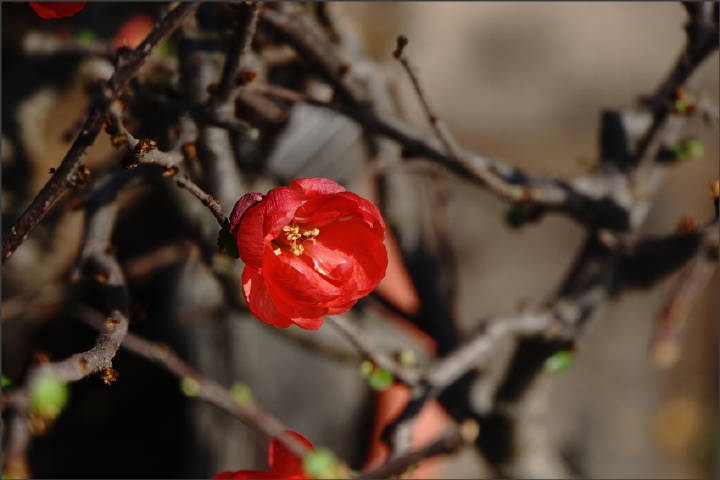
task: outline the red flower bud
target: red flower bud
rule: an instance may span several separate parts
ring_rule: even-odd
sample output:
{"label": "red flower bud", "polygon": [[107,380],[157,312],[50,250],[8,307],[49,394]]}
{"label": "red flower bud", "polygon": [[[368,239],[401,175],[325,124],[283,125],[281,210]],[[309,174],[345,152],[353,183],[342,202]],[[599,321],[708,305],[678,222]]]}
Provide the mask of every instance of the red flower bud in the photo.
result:
{"label": "red flower bud", "polygon": [[[301,458],[285,447],[281,442],[274,438],[271,442],[268,449],[268,460],[270,471],[238,470],[240,471],[226,471],[216,474],[211,478],[218,479],[301,479],[308,478],[304,472]],[[311,442],[298,433],[287,429],[284,433],[294,437],[310,449],[314,448]]]}
{"label": "red flower bud", "polygon": [[39,16],[45,19],[59,18],[73,15],[83,8],[87,2],[29,2],[29,4]]}
{"label": "red flower bud", "polygon": [[257,194],[248,194],[239,201],[230,217],[237,243],[239,255],[246,265],[242,275],[244,296],[252,313],[261,320],[280,328],[286,328],[294,323],[305,329],[319,329],[326,314],[340,314],[351,308],[358,300],[371,292],[385,275],[388,261],[384,243],[385,225],[377,207],[367,200],[347,191],[334,181],[323,178],[307,178],[293,181],[289,187],[273,188],[261,200]]}

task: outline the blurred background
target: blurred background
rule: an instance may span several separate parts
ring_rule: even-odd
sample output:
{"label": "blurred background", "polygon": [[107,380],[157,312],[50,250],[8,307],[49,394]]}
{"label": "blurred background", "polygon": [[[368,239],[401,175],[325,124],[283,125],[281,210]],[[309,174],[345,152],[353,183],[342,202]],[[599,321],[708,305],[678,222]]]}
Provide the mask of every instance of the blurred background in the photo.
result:
{"label": "blurred background", "polygon": [[[410,39],[405,52],[415,67],[433,108],[463,146],[539,175],[569,177],[585,174],[597,161],[600,111],[630,108],[659,85],[683,48],[686,13],[678,3],[330,2],[326,6],[354,74],[380,89],[378,110],[394,111],[421,130],[429,130],[412,87],[392,54],[398,34]],[[297,328],[279,331],[252,318],[230,286],[243,264],[213,252],[216,227],[209,213],[159,175],[149,176],[125,191],[113,241],[133,298],[131,331],[169,345],[198,370],[228,387],[238,381],[250,386],[258,403],[316,444],[330,447],[355,468],[362,468],[377,446],[374,428],[388,400],[372,390],[359,372],[360,356],[326,324],[312,339]],[[630,291],[610,303],[581,339],[570,371],[538,377],[515,413],[518,452],[505,474],[522,477],[714,477],[718,475],[718,272],[694,305],[683,333],[681,358],[671,369],[659,369],[649,358],[648,347],[655,318],[678,274],[671,275],[651,289]],[[264,468],[267,442],[227,415],[184,395],[176,377],[121,349],[113,361],[120,378],[109,388],[94,376],[71,385],[68,405],[53,426],[30,443],[29,470],[36,477],[206,477],[224,469]],[[432,183],[402,171],[388,181],[381,204],[402,252],[425,243],[437,262],[439,310],[452,312],[453,334],[461,341],[489,317],[540,303],[557,288],[583,241],[584,229],[566,217],[552,214],[519,230],[505,224],[507,205],[472,183],[447,175],[441,183],[443,235],[427,231],[423,210],[436,194]],[[89,84],[113,70],[109,60],[86,52],[91,46],[112,44],[131,20],[161,17],[165,4],[93,2],[73,17],[48,22],[25,5],[2,3],[2,220],[5,233],[60,163],[87,111]],[[57,205],[2,269],[2,374],[17,385],[40,354],[56,360],[92,346],[96,333],[78,319],[77,302],[93,304],[92,290],[69,283],[82,235],[83,211],[73,208],[81,196],[76,194]],[[284,109],[281,123],[262,125],[261,147],[226,138],[238,158],[261,158],[261,171],[237,160],[234,171],[245,190],[210,189],[228,210],[245,191],[270,189],[274,177],[327,176],[371,197],[362,134],[352,122],[329,112],[301,106]],[[688,214],[703,223],[714,214],[706,185],[718,175],[718,125],[691,120],[686,130],[702,142],[703,156],[673,165],[642,230],[647,234],[667,234]],[[442,339],[429,340],[368,299],[350,314],[382,348],[412,348],[421,360],[443,351]],[[426,476],[477,478],[489,475],[486,464],[471,448],[428,466]],[[173,84],[173,92],[186,92],[188,84],[173,77],[180,41],[175,36],[156,56],[166,68],[143,72],[143,82]],[[718,56],[716,51],[691,79],[686,89],[714,106],[718,104]],[[406,280],[420,268],[409,263],[382,286],[385,294],[410,310],[424,296]],[[120,161],[104,132],[88,153],[87,164],[95,174]],[[194,29],[224,30],[221,4],[201,6]],[[261,24],[250,67],[259,67],[270,49]],[[208,53],[208,77],[217,80],[225,54],[221,50]],[[564,464],[561,470],[533,452],[552,449]],[[317,340],[341,353],[330,359],[307,344]],[[88,47],[82,52],[54,52],[52,41]],[[135,128],[152,136],[151,113],[136,107],[135,114],[149,116]],[[397,146],[383,141],[378,157],[398,157]],[[294,70],[263,70],[265,79],[285,79]],[[435,424],[449,421],[439,412]]]}

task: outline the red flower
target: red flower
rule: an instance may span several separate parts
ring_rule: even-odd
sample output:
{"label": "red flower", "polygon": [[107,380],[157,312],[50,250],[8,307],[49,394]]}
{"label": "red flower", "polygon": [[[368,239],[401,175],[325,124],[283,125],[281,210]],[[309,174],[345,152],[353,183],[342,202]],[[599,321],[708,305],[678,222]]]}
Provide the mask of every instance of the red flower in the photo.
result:
{"label": "red flower", "polygon": [[236,204],[230,219],[232,234],[236,237],[239,255],[246,265],[242,275],[244,296],[252,313],[261,320],[280,328],[286,328],[294,323],[304,329],[320,329],[325,314],[340,314],[351,308],[359,299],[372,291],[384,276],[388,261],[384,244],[385,224],[376,206],[331,180],[323,178],[308,178],[293,181],[289,187],[280,187],[270,190],[265,197],[258,193],[245,194]]}
{"label": "red flower", "polygon": [[29,2],[29,4],[39,16],[45,19],[59,18],[73,15],[83,8],[87,2]]}
{"label": "red flower", "polygon": [[[303,468],[302,459],[284,446],[281,442],[274,438],[270,443],[268,450],[268,460],[270,471],[238,470],[240,471],[225,471],[215,475],[211,478],[218,479],[303,479],[308,478],[305,474]],[[285,433],[294,437],[309,448],[313,449],[313,444],[300,434],[290,430],[286,430]]]}

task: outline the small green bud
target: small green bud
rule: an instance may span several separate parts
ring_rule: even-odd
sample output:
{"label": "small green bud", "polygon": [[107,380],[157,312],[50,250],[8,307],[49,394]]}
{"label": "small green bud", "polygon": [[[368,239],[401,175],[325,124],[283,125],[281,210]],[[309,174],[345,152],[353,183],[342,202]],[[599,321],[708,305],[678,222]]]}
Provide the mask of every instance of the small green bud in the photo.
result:
{"label": "small green bud", "polygon": [[551,373],[561,373],[567,371],[572,365],[574,357],[573,353],[568,350],[561,350],[552,355],[545,360],[544,365],[545,370]]}
{"label": "small green bud", "polygon": [[414,364],[416,359],[415,360],[415,355],[414,351],[408,349],[404,349],[399,351],[397,355],[397,359],[398,363],[404,366],[409,366]]}
{"label": "small green bud", "polygon": [[684,99],[680,98],[676,100],[675,101],[674,106],[676,111],[679,113],[683,113],[687,110],[688,106],[687,102]]}
{"label": "small green bud", "polygon": [[230,391],[233,398],[238,405],[245,407],[251,406],[254,402],[254,398],[251,390],[249,386],[244,383],[240,382],[235,382],[232,386]]}
{"label": "small green bud", "polygon": [[702,157],[704,153],[704,149],[702,144],[699,139],[694,138],[690,138],[685,141],[684,149],[686,153],[689,157],[696,158]]}
{"label": "small green bud", "polygon": [[368,360],[364,360],[360,365],[360,369],[362,376],[367,378],[371,375],[375,368],[374,364]]}
{"label": "small green bud", "polygon": [[180,382],[180,388],[184,395],[189,396],[187,397],[192,397],[196,396],[199,390],[199,386],[198,382],[194,379],[189,377],[183,377]]}
{"label": "small green bud", "polygon": [[337,458],[331,450],[325,447],[320,447],[308,453],[303,456],[303,468],[306,474],[315,478],[336,478],[335,474],[338,464]]}
{"label": "small green bud", "polygon": [[46,375],[39,378],[32,384],[30,392],[30,408],[32,413],[48,419],[52,419],[58,416],[67,403],[69,395],[69,390],[66,382],[62,381],[51,375]]}
{"label": "small green bud", "polygon": [[370,386],[375,390],[380,391],[384,390],[390,386],[393,382],[393,377],[392,373],[388,370],[381,368],[376,368],[370,375],[368,379]]}
{"label": "small green bud", "polygon": [[75,43],[82,46],[91,44],[95,41],[97,37],[94,32],[88,29],[82,28],[75,33]]}
{"label": "small green bud", "polygon": [[2,381],[1,385],[3,389],[7,388],[11,386],[12,386],[12,382],[9,378],[4,375],[2,375]]}

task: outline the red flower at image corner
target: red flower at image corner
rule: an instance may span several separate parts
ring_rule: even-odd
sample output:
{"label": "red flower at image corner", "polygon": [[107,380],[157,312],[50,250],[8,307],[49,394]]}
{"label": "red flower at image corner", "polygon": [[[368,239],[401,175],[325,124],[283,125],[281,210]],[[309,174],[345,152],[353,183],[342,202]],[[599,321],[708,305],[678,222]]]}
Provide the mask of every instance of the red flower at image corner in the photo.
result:
{"label": "red flower at image corner", "polygon": [[[284,446],[281,442],[274,438],[270,443],[268,450],[268,460],[270,471],[238,470],[240,471],[225,471],[215,475],[211,478],[218,479],[301,479],[308,478],[305,474],[303,468],[302,459]],[[313,449],[313,444],[300,434],[290,430],[283,432],[294,437],[309,448]]]}
{"label": "red flower at image corner", "polygon": [[385,275],[388,259],[384,243],[385,225],[377,207],[369,201],[346,190],[334,181],[324,178],[307,178],[293,181],[289,187],[278,187],[271,190],[264,196],[259,193],[247,193],[236,203],[230,218],[230,233],[236,237],[239,256],[246,265],[242,275],[243,293],[251,312],[262,321],[280,328],[286,328],[293,324],[305,329],[319,329],[326,315],[340,314],[351,308],[358,300],[371,292]]}
{"label": "red flower at image corner", "polygon": [[43,18],[46,19],[60,18],[74,15],[84,7],[87,2],[29,2],[29,4],[38,15]]}

